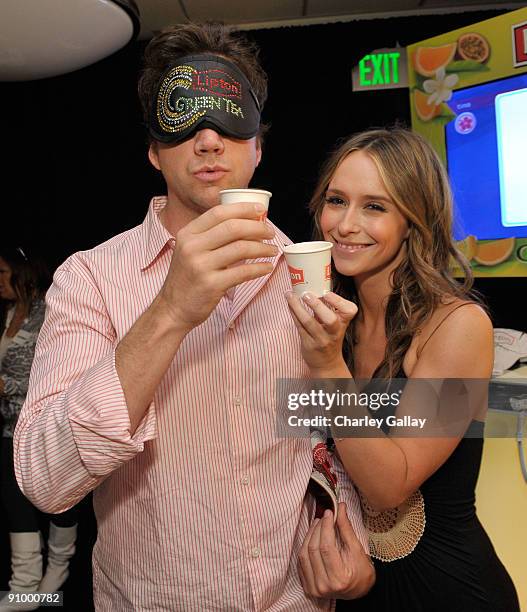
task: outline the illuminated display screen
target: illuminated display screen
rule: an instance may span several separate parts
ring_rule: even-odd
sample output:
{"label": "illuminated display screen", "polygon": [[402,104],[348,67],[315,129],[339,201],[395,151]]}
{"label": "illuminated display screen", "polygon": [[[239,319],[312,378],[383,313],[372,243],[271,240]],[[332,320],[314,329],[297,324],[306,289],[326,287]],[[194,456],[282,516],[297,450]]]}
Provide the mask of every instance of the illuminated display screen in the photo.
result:
{"label": "illuminated display screen", "polygon": [[460,240],[469,235],[476,236],[480,240],[512,237],[521,238],[527,237],[527,165],[525,161],[525,152],[527,144],[527,73],[516,76],[454,91],[448,104],[456,114],[456,119],[445,126],[446,147],[448,170],[454,194],[456,221],[454,231],[455,239]]}

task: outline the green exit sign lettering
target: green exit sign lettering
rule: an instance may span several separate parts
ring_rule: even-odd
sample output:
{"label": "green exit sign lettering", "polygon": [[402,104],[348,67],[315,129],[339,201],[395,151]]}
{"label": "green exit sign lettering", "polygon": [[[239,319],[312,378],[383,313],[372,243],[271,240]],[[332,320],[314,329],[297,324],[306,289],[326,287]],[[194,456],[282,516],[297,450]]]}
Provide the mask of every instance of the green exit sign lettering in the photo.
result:
{"label": "green exit sign lettering", "polygon": [[406,51],[403,47],[393,49],[382,49],[373,51],[362,58],[357,66],[353,69],[352,74],[353,90],[356,91],[366,90],[400,88],[408,86]]}
{"label": "green exit sign lettering", "polygon": [[399,66],[400,52],[393,52],[391,53],[382,53],[367,55],[359,62],[359,74],[360,84],[364,86],[371,85],[383,85],[392,83],[399,84]]}

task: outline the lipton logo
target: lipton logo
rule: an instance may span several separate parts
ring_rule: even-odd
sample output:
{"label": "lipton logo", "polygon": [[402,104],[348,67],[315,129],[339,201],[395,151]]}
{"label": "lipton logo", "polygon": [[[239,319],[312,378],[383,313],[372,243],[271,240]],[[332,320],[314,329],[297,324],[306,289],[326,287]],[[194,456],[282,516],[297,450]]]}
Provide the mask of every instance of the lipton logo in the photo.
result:
{"label": "lipton logo", "polygon": [[327,264],[325,267],[325,280],[331,280],[331,264]]}
{"label": "lipton logo", "polygon": [[513,59],[514,67],[519,67],[527,65],[527,22],[523,22],[512,26],[513,46]]}
{"label": "lipton logo", "polygon": [[212,69],[210,70],[196,70],[193,75],[192,84],[192,89],[202,91],[213,94],[218,94],[227,97],[242,98],[242,90],[241,83],[228,74],[228,73],[218,69]]}
{"label": "lipton logo", "polygon": [[305,282],[304,277],[304,270],[302,269],[298,269],[294,267],[289,265],[288,267],[290,275],[292,285],[295,286],[293,285],[301,284]]}

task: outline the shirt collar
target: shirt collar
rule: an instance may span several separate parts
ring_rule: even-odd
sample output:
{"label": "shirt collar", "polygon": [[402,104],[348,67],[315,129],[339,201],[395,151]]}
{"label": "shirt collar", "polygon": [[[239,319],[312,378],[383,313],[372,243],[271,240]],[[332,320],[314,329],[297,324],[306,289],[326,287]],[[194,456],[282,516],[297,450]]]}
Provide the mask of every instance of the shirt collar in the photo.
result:
{"label": "shirt collar", "polygon": [[142,226],[143,243],[145,247],[141,260],[141,269],[143,270],[149,267],[165,249],[175,243],[175,239],[162,224],[159,215],[161,211],[167,204],[167,196],[158,196],[153,198],[150,203],[148,212]]}
{"label": "shirt collar", "polygon": [[[144,270],[150,266],[167,247],[172,247],[175,243],[175,239],[165,227],[160,220],[159,215],[167,203],[167,196],[157,196],[152,198],[150,203],[148,212],[142,225],[142,229],[143,243],[145,247],[141,262],[141,269]],[[261,258],[255,261],[265,261],[272,262],[274,267],[283,253],[283,246],[292,242],[271,222],[266,220],[275,230],[275,236],[269,240],[265,240],[267,243],[276,245],[280,251],[275,256],[266,258]]]}

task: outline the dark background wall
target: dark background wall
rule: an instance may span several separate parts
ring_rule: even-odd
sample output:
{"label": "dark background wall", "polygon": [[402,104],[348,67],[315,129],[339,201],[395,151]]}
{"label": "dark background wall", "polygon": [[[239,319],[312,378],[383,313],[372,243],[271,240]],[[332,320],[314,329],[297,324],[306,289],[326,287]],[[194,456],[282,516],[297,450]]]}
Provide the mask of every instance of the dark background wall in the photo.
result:
{"label": "dark background wall", "polygon": [[[0,83],[0,132],[4,149],[1,188],[2,226],[21,243],[39,248],[55,266],[73,252],[90,247],[141,222],[151,195],[164,192],[163,182],[148,163],[140,110],[136,94],[136,81],[145,42],[138,42],[102,62],[68,75],[28,83]],[[247,34],[261,45],[261,59],[270,76],[269,100],[263,116],[272,126],[266,142],[263,161],[252,182],[273,192],[270,217],[294,240],[307,239],[310,234],[310,220],[305,208],[323,160],[338,138],[357,130],[399,122],[410,125],[408,91],[404,89],[370,93],[352,93],[350,70],[366,52],[374,48],[407,44],[494,16],[500,11],[457,14],[385,19],[337,24],[254,31]],[[489,299],[496,325],[523,328],[527,325],[518,301],[508,299],[524,281],[515,279],[478,280],[477,285]]]}
{"label": "dark background wall", "polygon": [[[149,164],[135,87],[144,43],[135,43],[112,57],[77,72],[64,76],[29,83],[0,83],[0,133],[2,137],[1,226],[2,236],[40,250],[54,267],[74,251],[86,249],[142,221],[151,195],[164,192],[163,183]],[[399,18],[249,32],[262,48],[261,59],[270,76],[270,94],[264,117],[272,126],[265,147],[263,161],[254,178],[253,185],[268,188],[273,194],[269,217],[296,241],[310,239],[310,219],[305,209],[322,161],[340,136],[371,127],[410,122],[408,93],[407,89],[370,93],[351,93],[351,69],[365,53],[375,48],[407,44],[494,16],[505,11]],[[526,284],[525,279],[481,279],[475,284],[488,300],[496,325],[527,330],[527,317],[518,296]],[[95,535],[94,521],[86,502],[78,559],[66,589],[72,610],[91,609],[89,552]],[[7,583],[7,542],[5,533],[0,534],[0,589]]]}

